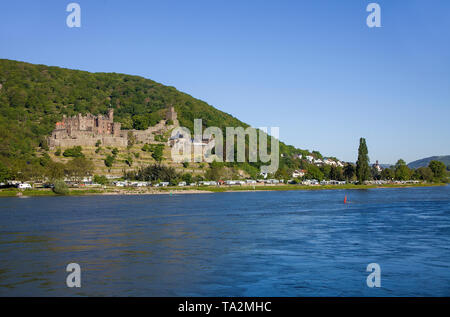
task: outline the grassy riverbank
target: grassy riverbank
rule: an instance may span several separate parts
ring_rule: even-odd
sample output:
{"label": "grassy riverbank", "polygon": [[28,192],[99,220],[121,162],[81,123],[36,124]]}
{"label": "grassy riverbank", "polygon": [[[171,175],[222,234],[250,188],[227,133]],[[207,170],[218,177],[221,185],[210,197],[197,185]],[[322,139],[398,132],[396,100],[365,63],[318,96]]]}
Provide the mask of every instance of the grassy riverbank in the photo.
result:
{"label": "grassy riverbank", "polygon": [[[253,191],[275,191],[298,190],[350,190],[384,188],[399,188],[420,187],[445,186],[448,184],[442,183],[422,183],[420,184],[395,184],[373,185],[356,185],[352,184],[340,185],[319,185],[315,186],[295,185],[283,185],[285,184],[275,185],[237,186],[225,186],[215,187],[211,186],[189,187],[140,188],[133,187],[127,188],[119,188],[115,187],[74,189],[70,190],[68,196],[99,195],[134,195],[157,194],[190,194],[201,193],[224,192]],[[21,190],[15,189],[4,189],[0,190],[0,197],[57,196],[51,189],[33,189]]]}

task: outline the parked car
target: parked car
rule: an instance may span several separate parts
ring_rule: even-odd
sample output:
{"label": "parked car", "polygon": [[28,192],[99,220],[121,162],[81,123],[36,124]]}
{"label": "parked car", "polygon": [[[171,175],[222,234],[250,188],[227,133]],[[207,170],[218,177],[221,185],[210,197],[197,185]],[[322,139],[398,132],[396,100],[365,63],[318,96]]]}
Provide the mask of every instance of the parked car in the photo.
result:
{"label": "parked car", "polygon": [[18,184],[18,188],[21,189],[31,189],[32,187],[30,184],[26,183],[20,183],[22,184]]}

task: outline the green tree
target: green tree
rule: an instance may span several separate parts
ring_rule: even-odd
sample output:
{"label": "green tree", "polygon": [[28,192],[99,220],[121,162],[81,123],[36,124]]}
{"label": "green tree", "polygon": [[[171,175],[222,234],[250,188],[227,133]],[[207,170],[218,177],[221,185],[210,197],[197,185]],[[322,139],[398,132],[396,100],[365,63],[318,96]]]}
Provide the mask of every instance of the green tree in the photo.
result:
{"label": "green tree", "polygon": [[51,161],[51,159],[48,153],[44,152],[42,156],[39,159],[39,164],[40,162],[41,166],[45,166],[44,167],[48,165]]}
{"label": "green tree", "polygon": [[56,180],[54,183],[53,192],[59,195],[65,195],[69,194],[69,190],[67,184],[62,180]]}
{"label": "green tree", "polygon": [[10,177],[10,170],[7,168],[8,167],[1,162],[0,163],[0,182],[4,182],[7,181]]}
{"label": "green tree", "polygon": [[115,159],[114,158],[113,156],[109,155],[107,155],[106,159],[104,161],[105,166],[108,166],[106,167],[111,168],[113,164]]}
{"label": "green tree", "polygon": [[[275,178],[281,180],[288,180],[291,178],[292,172],[293,171],[289,172],[288,169],[284,168],[278,168],[274,175]],[[253,179],[257,178],[257,174],[255,175],[250,174],[250,175]]]}
{"label": "green tree", "polygon": [[174,183],[177,178],[178,180],[179,175],[174,168],[158,164],[154,164],[146,167],[142,167],[134,171],[129,171],[124,173],[124,177],[125,179],[145,181],[159,181],[170,182]]}
{"label": "green tree", "polygon": [[214,161],[208,165],[211,167],[206,171],[205,176],[207,180],[210,180],[217,181],[223,178],[225,172],[224,169],[225,169],[224,164],[219,162]]}
{"label": "green tree", "polygon": [[365,181],[370,179],[371,175],[369,164],[368,147],[367,149],[366,141],[364,138],[360,138],[360,142],[358,152],[358,159],[356,165],[356,175],[359,183],[363,183]]}
{"label": "green tree", "polygon": [[127,135],[128,139],[128,141],[127,148],[131,148],[136,142],[136,137],[132,131],[128,131]]}
{"label": "green tree", "polygon": [[432,171],[434,175],[435,180],[439,181],[443,179],[445,174],[445,170],[446,168],[444,163],[439,161],[434,160],[430,162],[428,166]]}
{"label": "green tree", "polygon": [[182,180],[188,184],[192,183],[193,178],[192,175],[193,174],[187,173],[186,173],[182,175]]}
{"label": "green tree", "polygon": [[63,179],[65,175],[65,164],[51,161],[47,166],[46,171],[46,175],[48,179],[52,182],[59,179]]}
{"label": "green tree", "polygon": [[320,168],[312,164],[307,167],[306,179],[315,179],[320,181],[324,179],[324,175],[320,169]]}
{"label": "green tree", "polygon": [[94,175],[93,180],[93,182],[99,184],[103,185],[107,185],[109,182],[109,181],[106,176],[102,175],[101,176],[99,175]]}
{"label": "green tree", "polygon": [[154,139],[156,140],[154,141],[162,142],[166,142],[169,140],[162,135],[158,134],[156,135],[155,135]]}
{"label": "green tree", "polygon": [[20,165],[19,171],[17,175],[17,178],[22,181],[43,181],[45,178],[45,169],[42,165],[35,161],[36,162],[30,162],[29,164],[25,164],[21,166]]}
{"label": "green tree", "polygon": [[318,151],[312,151],[312,155],[316,158],[319,159],[323,159],[323,158],[322,154]]}
{"label": "green tree", "polygon": [[432,182],[434,177],[434,174],[430,167],[421,167],[417,169],[416,168],[415,174],[414,172],[416,178],[430,182]]}
{"label": "green tree", "polygon": [[77,181],[81,181],[84,177],[92,175],[93,169],[94,171],[94,166],[91,160],[89,160],[84,157],[77,157],[69,161],[66,165],[66,169],[67,173],[72,179]]}
{"label": "green tree", "polygon": [[340,180],[338,181],[344,180],[343,171],[342,167],[338,166],[332,166],[331,168],[330,175],[330,179],[335,180]]}
{"label": "green tree", "polygon": [[127,165],[131,167],[133,163],[133,157],[129,154],[126,159],[125,162]]}
{"label": "green tree", "polygon": [[395,167],[395,178],[398,180],[407,180],[411,178],[411,172],[406,163],[403,159],[399,159],[396,164]]}
{"label": "green tree", "polygon": [[163,159],[163,153],[164,145],[160,144],[158,144],[158,145],[154,147],[152,154],[152,158],[160,164]]}
{"label": "green tree", "polygon": [[82,147],[80,146],[74,146],[76,147],[69,148],[64,151],[63,154],[64,157],[73,157],[75,158],[84,157],[84,155],[82,152]]}
{"label": "green tree", "polygon": [[322,170],[323,176],[324,178],[328,180],[332,178],[331,176],[331,172],[332,168],[330,165],[324,165],[320,167],[321,172]]}
{"label": "green tree", "polygon": [[199,175],[198,175],[196,176],[195,176],[194,180],[196,181],[194,182],[198,182],[197,183],[205,180],[203,176]]}
{"label": "green tree", "polygon": [[346,180],[348,181],[352,181],[354,178],[356,174],[356,170],[354,165],[350,163],[349,163],[345,165],[344,168],[343,174]]}
{"label": "green tree", "polygon": [[395,171],[393,167],[389,167],[391,168],[386,168],[382,170],[381,174],[381,178],[384,180],[393,180],[395,177]]}

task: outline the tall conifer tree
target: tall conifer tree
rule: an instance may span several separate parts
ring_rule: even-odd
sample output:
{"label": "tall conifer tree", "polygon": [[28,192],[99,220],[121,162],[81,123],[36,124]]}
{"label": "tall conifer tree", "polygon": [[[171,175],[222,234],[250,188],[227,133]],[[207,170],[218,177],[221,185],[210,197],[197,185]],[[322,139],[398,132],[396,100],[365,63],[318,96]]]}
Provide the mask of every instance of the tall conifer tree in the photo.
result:
{"label": "tall conifer tree", "polygon": [[356,166],[356,175],[359,182],[359,183],[363,183],[365,181],[370,179],[371,175],[369,164],[368,150],[367,148],[366,141],[364,138],[360,138],[360,140],[358,152],[358,158]]}

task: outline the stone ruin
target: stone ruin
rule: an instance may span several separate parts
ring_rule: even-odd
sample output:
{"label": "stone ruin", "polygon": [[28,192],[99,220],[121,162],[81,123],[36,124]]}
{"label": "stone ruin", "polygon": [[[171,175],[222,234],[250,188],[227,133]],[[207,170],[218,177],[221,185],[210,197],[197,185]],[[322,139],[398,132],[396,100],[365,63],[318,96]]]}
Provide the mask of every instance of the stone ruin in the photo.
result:
{"label": "stone ruin", "polygon": [[[154,137],[158,134],[164,134],[166,131],[179,125],[177,118],[177,114],[174,109],[174,107],[169,107],[166,113],[166,120],[165,120],[161,120],[159,123],[154,126],[149,127],[145,130],[122,130],[124,134],[132,133],[135,138],[137,142],[144,143],[150,143],[155,141]],[[170,125],[166,125],[166,121],[171,119],[173,123]]]}
{"label": "stone ruin", "polygon": [[48,144],[50,148],[60,147],[87,146],[95,146],[99,140],[103,146],[126,147],[128,144],[128,137],[131,133],[137,142],[146,143],[154,141],[155,134],[162,134],[171,128],[178,125],[177,116],[174,107],[170,107],[166,114],[166,120],[172,120],[173,124],[169,126],[166,125],[166,121],[162,120],[156,125],[145,130],[121,130],[121,124],[113,120],[114,111],[111,108],[106,116],[102,115],[95,116],[91,114],[84,116],[80,114],[70,117],[63,116],[63,120],[57,123],[50,137],[48,137]]}

